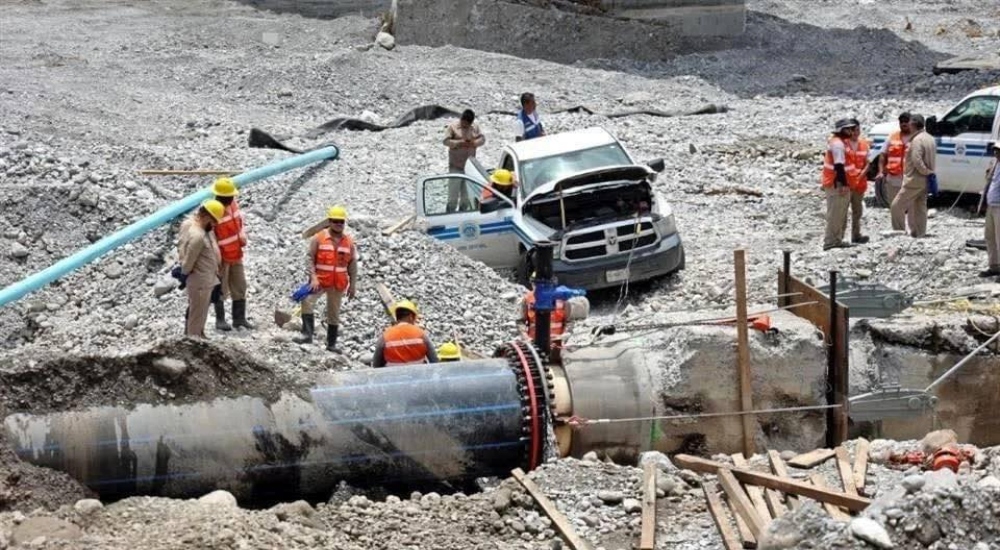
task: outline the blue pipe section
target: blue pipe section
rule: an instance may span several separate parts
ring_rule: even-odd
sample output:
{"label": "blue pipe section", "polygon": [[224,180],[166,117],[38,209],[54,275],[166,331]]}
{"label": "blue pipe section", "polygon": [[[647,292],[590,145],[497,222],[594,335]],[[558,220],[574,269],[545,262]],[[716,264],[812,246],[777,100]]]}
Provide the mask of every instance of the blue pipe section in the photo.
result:
{"label": "blue pipe section", "polygon": [[[82,250],[57,262],[49,267],[7,287],[0,291],[0,307],[3,307],[92,262],[118,247],[130,242],[196,208],[205,200],[213,196],[210,187],[198,191],[163,208],[102,239]],[[270,177],[320,161],[336,159],[339,155],[339,148],[331,145],[270,164],[236,176],[232,179],[239,188]]]}

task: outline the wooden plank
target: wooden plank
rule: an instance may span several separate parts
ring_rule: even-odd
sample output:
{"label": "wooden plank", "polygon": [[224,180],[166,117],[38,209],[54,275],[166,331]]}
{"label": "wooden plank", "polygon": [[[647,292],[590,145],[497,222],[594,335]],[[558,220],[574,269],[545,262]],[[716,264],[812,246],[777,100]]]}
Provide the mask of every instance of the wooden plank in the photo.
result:
{"label": "wooden plank", "polygon": [[859,495],[863,495],[865,492],[866,477],[869,457],[870,444],[866,439],[860,438],[857,443],[853,468],[853,474],[856,489]]}
{"label": "wooden plank", "polygon": [[735,510],[730,502],[726,501],[726,506],[730,513],[733,517],[744,548],[749,549],[753,549],[757,548],[757,543],[756,539],[753,535],[746,523],[742,518]]}
{"label": "wooden plank", "polygon": [[[760,517],[766,520],[770,520],[772,518],[766,501],[764,497],[764,491],[762,487],[750,485],[745,488]],[[743,455],[736,453],[731,456],[736,467],[741,468],[748,469],[749,465]]]}
{"label": "wooden plank", "polygon": [[[792,479],[789,475],[784,461],[780,456],[778,452],[770,449],[767,453],[772,469],[777,476],[783,478]],[[787,500],[789,507],[793,510],[797,510],[799,507],[799,502],[796,496],[791,495],[787,495]]]}
{"label": "wooden plank", "polygon": [[835,450],[836,454],[836,463],[837,467],[845,493],[851,495],[858,495],[854,478],[853,471],[850,464],[850,459],[846,449],[839,445]]}
{"label": "wooden plank", "polygon": [[828,449],[816,449],[806,453],[800,454],[788,461],[787,465],[805,469],[812,468],[826,461],[835,456],[835,451]]}
{"label": "wooden plank", "polygon": [[[737,325],[737,366],[739,375],[741,402],[741,411],[753,411],[752,394],[752,383],[749,351],[747,315],[746,278],[745,250],[739,249],[734,251]],[[752,415],[742,415],[743,455],[752,456],[755,452],[754,438],[756,421]]]}
{"label": "wooden plank", "polygon": [[[827,335],[830,318],[828,300],[825,294],[793,276],[789,276],[787,287],[783,282],[785,273],[783,269],[779,269],[779,282],[780,294],[784,295],[795,294],[786,297],[786,307],[799,305],[788,310],[798,316],[809,321]],[[810,305],[800,305],[811,302],[818,302]]]}
{"label": "wooden plank", "polygon": [[324,219],[319,222],[302,231],[301,235],[302,239],[308,239],[317,233],[329,227],[329,219]]}
{"label": "wooden plank", "polygon": [[239,171],[225,170],[211,170],[195,169],[191,170],[175,169],[146,169],[137,171],[141,175],[182,175],[199,176],[210,175],[229,176],[241,173]]}
{"label": "wooden plank", "polygon": [[[850,521],[851,517],[844,509],[828,502],[822,502],[824,508],[830,516],[839,521]],[[819,473],[814,473],[810,476],[810,480],[817,488],[825,489],[828,487]]]}
{"label": "wooden plank", "polygon": [[732,468],[725,464],[685,454],[679,454],[674,457],[673,462],[680,467],[699,472],[716,474],[723,470],[730,470],[735,477],[745,483],[755,484],[780,491],[810,498],[823,502],[827,502],[848,508],[853,511],[861,511],[868,507],[871,501],[865,498],[819,488],[813,485],[786,478],[782,478],[774,475],[748,470]]}
{"label": "wooden plank", "polygon": [[392,318],[394,316],[391,308],[395,301],[395,300],[388,288],[382,283],[376,283],[376,290],[385,308],[386,313]]}
{"label": "wooden plank", "polygon": [[836,328],[834,332],[833,345],[827,352],[833,353],[832,366],[833,371],[827,379],[833,390],[833,398],[831,404],[840,405],[840,408],[828,410],[828,417],[832,418],[832,422],[828,423],[828,441],[830,446],[838,446],[848,439],[849,417],[849,334],[848,309],[839,304],[835,304],[836,310]]}
{"label": "wooden plank", "polygon": [[772,489],[767,489],[764,494],[766,502],[770,509],[771,517],[778,518],[787,513],[787,508],[783,502],[782,499],[781,493]]}
{"label": "wooden plank", "polygon": [[512,475],[523,486],[551,520],[558,531],[563,535],[570,547],[576,550],[591,550],[592,546],[575,532],[569,520],[561,513],[553,502],[547,498],[538,486],[532,480],[528,479],[522,469],[518,468],[512,471]]}
{"label": "wooden plank", "polygon": [[709,511],[718,529],[726,550],[738,550],[743,547],[741,541],[733,531],[728,521],[728,518],[724,511],[724,506],[718,496],[718,484],[703,483],[703,487],[706,497]]}
{"label": "wooden plank", "polygon": [[764,519],[760,517],[738,480],[733,476],[733,471],[723,467],[717,474],[721,485],[734,509],[742,518],[746,523],[755,539],[759,540],[761,535],[766,527],[766,523]]}
{"label": "wooden plank", "polygon": [[643,468],[643,483],[642,518],[639,550],[654,550],[655,546],[656,519],[655,515],[656,501],[656,464],[652,462],[647,462]]}
{"label": "wooden plank", "polygon": [[383,230],[382,234],[385,236],[391,235],[397,232],[414,221],[416,217],[415,213],[411,215],[398,221],[398,222],[387,228]]}

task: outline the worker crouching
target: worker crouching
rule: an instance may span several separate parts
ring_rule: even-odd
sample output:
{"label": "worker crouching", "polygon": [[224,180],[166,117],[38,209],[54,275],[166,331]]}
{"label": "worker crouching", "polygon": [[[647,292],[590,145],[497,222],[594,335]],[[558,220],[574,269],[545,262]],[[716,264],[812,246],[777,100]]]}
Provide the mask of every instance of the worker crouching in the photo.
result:
{"label": "worker crouching", "polygon": [[189,302],[186,314],[185,336],[205,339],[204,329],[212,299],[213,290],[219,283],[220,253],[212,228],[224,217],[225,207],[217,200],[207,200],[181,224],[178,243],[181,272],[185,278],[185,286]]}
{"label": "worker crouching", "polygon": [[302,322],[302,336],[294,338],[295,343],[311,343],[315,329],[314,307],[320,296],[326,295],[327,351],[337,351],[336,345],[339,331],[339,316],[344,294],[350,299],[355,298],[357,282],[357,250],[352,238],[345,233],[347,210],[342,206],[334,206],[328,210],[327,217],[330,226],[316,234],[311,241],[308,255],[311,294],[303,300],[301,312]]}
{"label": "worker crouching", "polygon": [[440,362],[458,362],[462,360],[461,350],[458,345],[452,342],[446,342],[439,347],[437,351],[437,355]]}
{"label": "worker crouching", "polygon": [[418,310],[415,304],[408,300],[403,300],[393,305],[392,310],[396,323],[385,331],[376,344],[372,365],[375,369],[387,366],[400,366],[439,362],[435,349],[425,331],[416,325]]}

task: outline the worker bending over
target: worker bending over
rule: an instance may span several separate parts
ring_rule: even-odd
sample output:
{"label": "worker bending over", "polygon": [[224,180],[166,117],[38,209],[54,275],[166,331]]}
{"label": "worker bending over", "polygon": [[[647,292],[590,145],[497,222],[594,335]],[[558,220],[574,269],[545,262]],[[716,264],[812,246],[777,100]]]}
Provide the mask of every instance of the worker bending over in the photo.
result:
{"label": "worker bending over", "polygon": [[206,201],[181,224],[179,232],[178,249],[182,275],[186,277],[185,284],[189,303],[186,315],[185,336],[205,339],[204,329],[214,288],[219,284],[220,253],[212,229],[223,217],[225,208],[220,202],[211,199]]}
{"label": "worker bending over", "polygon": [[438,362],[438,357],[432,344],[425,331],[416,325],[418,310],[416,305],[408,299],[395,303],[392,309],[396,323],[385,331],[376,344],[372,366],[376,368]]}
{"label": "worker bending over", "polygon": [[[239,193],[233,180],[229,178],[220,178],[214,182],[212,189],[215,199],[225,207],[224,217],[214,226],[214,233],[220,249],[221,261],[220,275],[222,286],[220,299],[214,302],[216,321],[216,330],[225,331],[240,327],[250,330],[256,328],[246,320],[246,295],[247,285],[243,261],[244,249],[247,243],[247,238],[244,227],[244,216],[238,205],[236,197]],[[232,297],[232,327],[225,321],[225,299]]]}
{"label": "worker bending over", "polygon": [[326,295],[327,351],[336,351],[339,328],[339,315],[343,297],[346,291],[349,300],[356,296],[357,278],[357,250],[353,239],[345,233],[347,214],[346,208],[338,205],[329,209],[327,215],[329,227],[316,234],[311,240],[308,255],[311,294],[303,300],[301,311],[302,323],[302,336],[294,338],[295,343],[311,343],[315,329],[314,306],[321,295]]}
{"label": "worker bending over", "polygon": [[461,350],[458,345],[452,342],[446,342],[439,347],[437,351],[437,355],[441,363],[442,362],[457,362],[462,360]]}

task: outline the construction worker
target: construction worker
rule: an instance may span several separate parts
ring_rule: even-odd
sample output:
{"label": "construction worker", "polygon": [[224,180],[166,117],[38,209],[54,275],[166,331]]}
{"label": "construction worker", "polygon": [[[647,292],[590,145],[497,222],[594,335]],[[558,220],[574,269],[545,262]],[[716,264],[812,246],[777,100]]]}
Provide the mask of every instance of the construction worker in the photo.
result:
{"label": "construction worker", "polygon": [[870,141],[866,138],[862,138],[860,123],[856,118],[851,118],[849,123],[853,124],[852,137],[846,144],[851,150],[851,156],[857,170],[854,181],[850,183],[851,237],[851,244],[863,244],[869,242],[869,237],[862,235],[861,230],[861,223],[864,207],[864,197],[868,187],[867,178],[867,172],[869,167],[868,156],[870,148]]}
{"label": "construction worker", "polygon": [[512,200],[515,183],[513,173],[505,169],[495,169],[489,177],[490,186],[483,189],[480,202],[495,198],[494,194],[494,190],[499,194],[501,194]]}
{"label": "construction worker", "polygon": [[821,185],[826,195],[827,213],[823,250],[851,246],[843,240],[848,217],[848,210],[850,203],[851,184],[855,184],[858,176],[858,168],[853,156],[853,150],[846,145],[854,135],[854,124],[848,119],[840,119],[835,124],[835,133],[829,138],[824,160]]}
{"label": "construction worker", "polygon": [[899,130],[890,134],[884,143],[879,156],[879,171],[876,179],[884,180],[884,188],[886,192],[886,199],[890,205],[901,188],[903,177],[903,167],[904,157],[911,138],[910,115],[907,111],[898,116]]}
{"label": "construction worker", "polygon": [[447,342],[438,348],[437,355],[441,362],[457,362],[462,360],[461,352],[459,346],[452,342]]}
{"label": "construction worker", "polygon": [[901,189],[894,199],[891,206],[892,228],[896,230],[905,230],[908,224],[911,237],[918,238],[926,236],[927,220],[927,193],[936,187],[936,144],[934,138],[924,131],[925,121],[922,115],[911,115],[910,120],[912,135],[904,157],[904,177]]}
{"label": "construction worker", "polygon": [[986,208],[986,218],[984,232],[988,261],[988,269],[979,273],[980,277],[1000,276],[1000,147],[997,147],[997,142],[990,142],[987,146],[987,150],[994,158],[993,162],[987,171],[987,179],[986,186],[981,197],[980,210],[985,202]]}
{"label": "construction worker", "polygon": [[[553,348],[561,348],[561,337],[567,328],[566,324],[569,318],[569,305],[563,300],[556,300],[555,308],[550,312],[550,341]],[[526,292],[520,302],[518,320],[522,324],[529,339],[534,340],[536,333],[536,313],[534,309],[535,302],[534,283],[532,283],[533,290]],[[533,282],[536,276],[534,272],[531,277]]]}
{"label": "construction worker", "polygon": [[[220,272],[222,287],[221,298],[214,303],[216,322],[216,330],[228,331],[235,327],[242,327],[252,331],[255,327],[246,320],[246,292],[247,286],[243,261],[243,250],[247,242],[244,226],[244,217],[235,198],[239,193],[233,180],[229,178],[220,178],[214,182],[212,189],[215,199],[226,207],[225,215],[219,223],[215,225],[214,233],[219,245],[222,262]],[[225,299],[232,297],[232,327],[225,321]]]}
{"label": "construction worker", "polygon": [[181,272],[185,278],[185,284],[188,300],[186,319],[185,335],[196,338],[206,338],[204,331],[214,288],[219,284],[220,252],[212,228],[224,218],[225,208],[219,201],[208,199],[180,225],[178,245]]}
{"label": "construction worker", "polygon": [[311,294],[303,300],[301,309],[302,325],[302,336],[293,339],[298,343],[311,343],[315,329],[314,306],[320,296],[325,294],[327,299],[326,308],[327,336],[326,341],[326,349],[332,352],[337,351],[336,345],[339,329],[339,315],[343,297],[346,292],[348,299],[355,299],[357,284],[357,263],[358,253],[353,239],[345,233],[347,214],[345,206],[336,205],[328,209],[327,216],[329,227],[317,233],[311,240],[308,255]]}
{"label": "construction worker", "polygon": [[438,362],[438,357],[434,347],[425,332],[415,324],[419,312],[416,305],[408,300],[402,300],[393,305],[392,310],[396,323],[385,331],[376,344],[372,365],[376,368]]}
{"label": "construction worker", "polygon": [[[447,126],[445,132],[444,144],[448,149],[448,173],[463,173],[468,159],[476,156],[477,149],[485,144],[485,138],[481,132],[479,126],[474,123],[475,115],[472,110],[466,109],[461,115],[459,120]],[[473,207],[465,180],[455,178],[449,181],[448,200],[446,209],[448,213],[458,211],[471,211]]]}
{"label": "construction worker", "polygon": [[534,94],[526,92],[520,95],[520,99],[521,109],[518,111],[515,129],[515,142],[545,136],[544,128],[537,112],[537,106]]}

